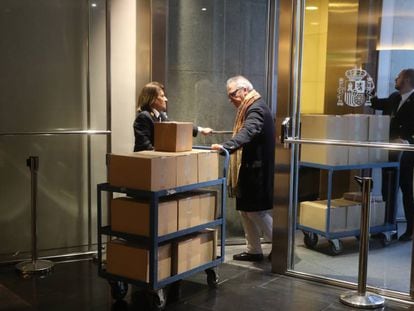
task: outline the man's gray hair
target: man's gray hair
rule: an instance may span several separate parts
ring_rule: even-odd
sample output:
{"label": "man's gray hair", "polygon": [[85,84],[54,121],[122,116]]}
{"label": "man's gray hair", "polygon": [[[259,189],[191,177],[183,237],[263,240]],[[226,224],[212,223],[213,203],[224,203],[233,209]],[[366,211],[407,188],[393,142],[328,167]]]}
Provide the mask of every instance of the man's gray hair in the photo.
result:
{"label": "man's gray hair", "polygon": [[227,88],[230,84],[234,83],[236,86],[236,88],[245,88],[249,91],[253,90],[253,86],[251,82],[246,78],[244,76],[238,75],[239,76],[235,76],[228,79],[226,84]]}

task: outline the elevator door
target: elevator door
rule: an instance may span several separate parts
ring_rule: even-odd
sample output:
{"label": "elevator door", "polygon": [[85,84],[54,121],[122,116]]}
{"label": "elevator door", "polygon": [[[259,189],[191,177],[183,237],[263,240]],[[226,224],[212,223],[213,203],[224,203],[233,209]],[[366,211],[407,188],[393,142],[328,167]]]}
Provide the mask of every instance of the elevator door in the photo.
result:
{"label": "elevator door", "polygon": [[290,270],[297,274],[338,281],[342,284],[357,284],[360,249],[361,210],[364,206],[360,187],[355,180],[355,176],[371,177],[374,182],[370,197],[371,215],[368,223],[370,230],[367,281],[368,286],[375,289],[395,291],[404,295],[411,292],[412,250],[412,240],[401,238],[407,227],[398,177],[407,173],[405,163],[399,171],[400,156],[410,158],[414,148],[406,143],[411,142],[413,133],[408,134],[401,140],[397,140],[390,131],[390,123],[397,114],[375,109],[375,97],[386,98],[399,87],[397,80],[402,69],[414,67],[414,39],[403,34],[413,26],[414,2],[401,0],[367,1],[350,0],[346,1],[308,0],[298,2],[296,14],[301,17],[297,25],[299,53],[295,54],[293,73],[297,76],[292,105],[291,136],[287,140],[291,145],[291,243]]}

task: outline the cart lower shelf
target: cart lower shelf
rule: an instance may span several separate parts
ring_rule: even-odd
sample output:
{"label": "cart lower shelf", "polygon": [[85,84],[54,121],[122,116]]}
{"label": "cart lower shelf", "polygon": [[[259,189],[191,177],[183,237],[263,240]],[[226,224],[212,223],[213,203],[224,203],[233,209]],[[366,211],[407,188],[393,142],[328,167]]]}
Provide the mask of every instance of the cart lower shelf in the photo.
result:
{"label": "cart lower shelf", "polygon": [[[162,288],[156,289],[152,289],[148,287],[143,287],[133,294],[133,299],[139,301],[144,310],[152,310],[157,311],[165,309],[167,303],[177,301],[180,299],[181,287],[181,279],[180,279],[169,284]],[[121,280],[107,279],[111,288],[111,294],[113,299],[119,304],[124,299],[128,292],[129,284],[127,281]],[[219,276],[215,268],[209,268],[205,270],[207,283],[210,288],[214,289],[218,287],[219,281]]]}
{"label": "cart lower shelf", "polygon": [[[388,231],[383,231],[371,232],[370,237],[379,240],[382,246],[384,247],[388,246],[391,242],[397,238],[397,232],[394,227],[390,227]],[[320,235],[328,239],[330,254],[333,255],[338,255],[342,253],[344,249],[344,245],[342,241],[337,236],[333,235],[330,236]],[[315,250],[319,241],[319,234],[311,230],[310,231],[302,229],[303,235],[304,235],[303,240],[304,243],[307,248]],[[359,242],[359,232],[355,232],[355,235],[341,235],[341,237],[349,237],[354,236]]]}

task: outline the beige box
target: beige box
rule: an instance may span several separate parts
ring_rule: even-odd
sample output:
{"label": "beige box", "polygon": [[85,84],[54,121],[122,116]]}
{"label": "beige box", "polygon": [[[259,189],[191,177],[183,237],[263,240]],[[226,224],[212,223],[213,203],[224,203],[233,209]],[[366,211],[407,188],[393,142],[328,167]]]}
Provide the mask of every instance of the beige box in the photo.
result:
{"label": "beige box", "polygon": [[[308,139],[330,139],[341,140],[346,139],[345,127],[345,120],[341,116],[333,115],[311,114],[303,114],[301,117],[301,138]],[[348,147],[336,146],[313,145],[309,144],[303,144],[301,147],[301,151],[300,160],[303,162],[307,162],[331,165],[346,165],[348,162]]]}
{"label": "beige box", "polygon": [[218,195],[217,191],[209,191],[205,190],[207,191],[198,191],[199,196],[200,208],[200,224],[206,223],[215,220],[218,216],[218,207],[217,203]]}
{"label": "beige box", "polygon": [[178,203],[178,230],[181,230],[195,226],[200,224],[200,199],[198,195],[193,195],[181,195],[177,197]]}
{"label": "beige box", "polygon": [[136,153],[124,154],[109,154],[109,168],[108,177],[109,183],[113,186],[123,187],[141,190],[155,191],[172,188],[176,187],[176,183],[177,179],[176,175],[177,167],[177,160],[175,157],[159,155],[155,153],[151,154],[143,152],[134,152]]}
{"label": "beige box", "polygon": [[189,122],[155,122],[154,125],[154,150],[157,151],[180,152],[181,151],[192,151],[193,137],[192,135],[193,131],[193,124]]}
{"label": "beige box", "polygon": [[[368,115],[360,114],[347,114],[342,116],[345,121],[347,139],[353,141],[359,141],[363,142],[368,140],[368,134],[369,120]],[[369,159],[368,152],[368,148],[362,147],[349,147],[348,154],[348,164],[352,165],[368,163]]]}
{"label": "beige box", "polygon": [[176,240],[173,245],[173,259],[172,270],[173,274],[181,273],[192,269],[200,265],[200,237],[197,235],[193,235],[180,240]]}
{"label": "beige box", "polygon": [[385,221],[385,210],[386,202],[384,201],[380,202],[376,201],[372,201],[374,202],[371,202],[370,219],[370,226],[379,226],[384,225]]}
{"label": "beige box", "polygon": [[198,159],[197,154],[185,152],[181,154],[177,155],[177,186],[182,186],[197,183],[198,181]]}
{"label": "beige box", "polygon": [[[150,236],[150,203],[148,202],[142,201],[127,197],[122,197],[111,200],[111,230],[145,236]],[[177,200],[170,200],[168,201],[160,201],[158,205],[158,236],[160,236],[177,231],[177,217],[178,213],[177,208]]]}
{"label": "beige box", "polygon": [[[389,134],[390,120],[390,116],[386,115],[369,115],[369,129],[368,140],[374,142],[389,142]],[[388,150],[379,149],[377,148],[368,148],[369,162],[388,162]]]}
{"label": "beige box", "polygon": [[211,229],[206,229],[199,234],[200,246],[200,265],[210,262],[215,259],[216,259],[217,255],[217,230]]}
{"label": "beige box", "polygon": [[141,154],[151,156],[172,157],[176,159],[176,174],[175,172],[176,180],[176,186],[182,186],[197,183],[198,179],[198,159],[197,154],[190,151],[184,152],[164,152],[147,150],[140,152]]}
{"label": "beige box", "polygon": [[[384,225],[385,221],[385,201],[371,201],[370,220],[370,227]],[[360,229],[361,221],[361,212],[362,208],[361,203],[356,202],[356,204],[347,208],[347,229],[351,230],[355,230]]]}
{"label": "beige box", "polygon": [[[327,231],[326,223],[327,215],[327,200],[321,201],[304,201],[300,203],[299,223],[304,226],[308,227],[325,232]],[[345,230],[346,224],[346,208],[340,206],[336,206],[331,204],[330,213],[330,232],[342,231]]]}
{"label": "beige box", "polygon": [[198,178],[198,182],[203,182],[218,179],[219,177],[219,153],[215,151],[205,150],[200,150],[194,149],[191,151],[197,155],[197,161],[198,173],[197,171]]}
{"label": "beige box", "polygon": [[[107,272],[116,275],[126,277],[131,279],[149,282],[149,270],[150,266],[149,255],[149,251],[141,248],[133,244],[118,240],[113,240],[108,243],[107,254]],[[158,280],[161,280],[171,276],[172,266],[172,250],[171,243],[158,247],[158,273],[157,271]]]}

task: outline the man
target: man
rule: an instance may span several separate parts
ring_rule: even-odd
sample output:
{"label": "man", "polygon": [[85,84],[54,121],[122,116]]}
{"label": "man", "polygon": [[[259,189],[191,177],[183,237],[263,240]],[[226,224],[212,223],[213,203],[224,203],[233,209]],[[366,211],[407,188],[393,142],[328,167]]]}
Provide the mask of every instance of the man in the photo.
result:
{"label": "man", "polygon": [[[414,69],[403,69],[397,76],[395,80],[395,89],[398,91],[393,93],[387,98],[381,99],[374,97],[372,100],[372,108],[383,111],[383,113],[391,116],[390,127],[390,141],[396,143],[413,144],[414,126]],[[403,197],[403,204],[405,216],[407,223],[406,232],[399,237],[399,241],[410,241],[412,237],[414,221],[413,177],[414,161],[414,152],[404,151],[401,156],[400,161],[400,172],[399,185],[401,189]],[[395,154],[390,154],[390,160],[397,160]]]}
{"label": "man", "polygon": [[269,212],[273,207],[273,185],[274,169],[275,135],[274,123],[268,106],[262,101],[259,93],[253,89],[252,83],[242,76],[234,76],[227,81],[227,92],[230,102],[238,109],[234,125],[232,138],[221,145],[215,143],[211,146],[213,150],[227,149],[231,155],[228,183],[229,187],[229,196],[236,196],[236,208],[240,213],[247,243],[247,251],[233,256],[233,260],[252,261],[262,261],[263,255],[260,240],[262,232],[267,240],[272,240],[272,216]]}

